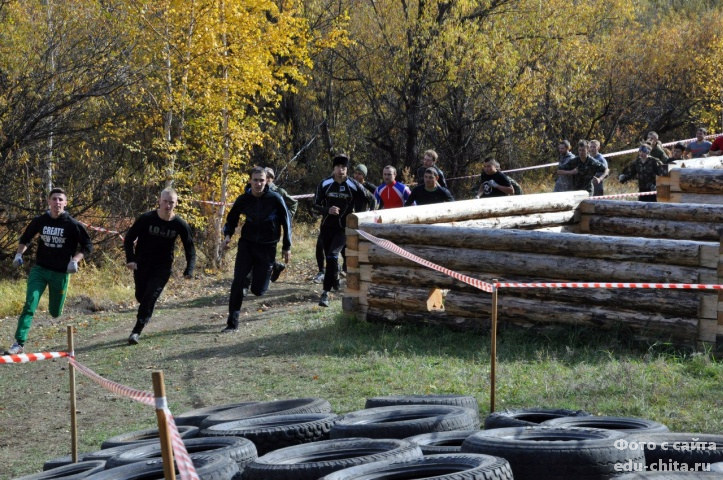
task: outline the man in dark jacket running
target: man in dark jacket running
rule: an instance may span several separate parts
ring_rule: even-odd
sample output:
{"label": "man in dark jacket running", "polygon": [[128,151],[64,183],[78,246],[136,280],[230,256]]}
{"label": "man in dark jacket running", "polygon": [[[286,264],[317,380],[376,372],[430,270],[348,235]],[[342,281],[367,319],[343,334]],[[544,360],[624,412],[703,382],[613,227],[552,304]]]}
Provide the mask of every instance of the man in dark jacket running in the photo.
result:
{"label": "man in dark jacket running", "polygon": [[243,281],[252,271],[251,292],[258,296],[262,295],[268,289],[275,259],[277,243],[281,237],[281,231],[283,227],[282,256],[285,263],[289,263],[291,243],[291,223],[287,208],[282,197],[268,188],[266,174],[262,167],[254,167],[251,172],[251,189],[237,198],[227,216],[223,231],[225,236],[224,247],[227,248],[239,222],[240,216],[245,214],[245,221],[241,231],[229,301],[229,314],[224,334],[238,331],[240,311],[244,295]]}
{"label": "man in dark jacket running", "polygon": [[135,297],[139,303],[136,322],[128,339],[129,346],[138,344],[141,333],[150,320],[156,303],[171,275],[176,239],[180,237],[185,250],[186,264],[184,277],[188,278],[192,276],[195,264],[196,254],[189,225],[178,215],[174,211],[178,201],[177,194],[173,188],[165,188],[160,195],[158,208],[141,215],[130,228],[124,240],[124,247],[128,269],[133,271],[135,287]]}
{"label": "man in dark jacket running", "polygon": [[69,274],[78,272],[78,262],[92,251],[92,244],[87,232],[81,223],[70,216],[65,210],[67,203],[67,197],[63,189],[53,187],[48,196],[48,211],[34,218],[19,239],[19,245],[12,264],[17,267],[23,264],[22,256],[35,235],[39,234],[39,238],[35,265],[31,268],[27,282],[26,300],[19,318],[14,342],[6,354],[22,354],[32,322],[33,317],[41,296],[47,285],[49,292],[49,311],[52,317],[56,318],[62,314],[69,281]]}
{"label": "man in dark jacket running", "polygon": [[339,289],[339,263],[338,258],[341,251],[345,246],[346,237],[345,233],[346,223],[346,217],[353,212],[367,211],[368,204],[364,187],[357,181],[347,176],[349,157],[341,153],[333,158],[333,174],[318,185],[315,195],[313,210],[323,215],[321,223],[320,234],[326,260],[326,266],[323,283],[323,289],[319,304],[319,306],[329,307],[329,292],[334,288]]}

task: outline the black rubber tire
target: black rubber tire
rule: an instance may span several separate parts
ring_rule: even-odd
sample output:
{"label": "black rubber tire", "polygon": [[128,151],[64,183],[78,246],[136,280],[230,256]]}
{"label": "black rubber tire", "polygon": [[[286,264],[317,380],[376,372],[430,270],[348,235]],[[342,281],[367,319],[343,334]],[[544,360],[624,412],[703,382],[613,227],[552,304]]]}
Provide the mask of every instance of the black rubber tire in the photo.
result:
{"label": "black rubber tire", "polygon": [[[258,457],[256,446],[249,439],[238,437],[199,437],[183,440],[188,454],[204,453],[208,455],[222,455],[227,456],[237,463],[240,471],[249,463]],[[162,459],[160,442],[140,446],[126,451],[108,459],[106,463],[106,469],[141,461],[158,461]]]}
{"label": "black rubber tire", "polygon": [[507,459],[511,466],[515,480],[580,480],[607,479],[620,473],[622,466],[629,464],[638,470],[645,467],[643,452],[628,448],[619,448],[615,442],[626,437],[624,433],[611,430],[578,428],[574,427],[550,427],[537,426],[503,428],[481,431],[468,437],[462,445],[462,452],[487,454]]}
{"label": "black rubber tire", "polygon": [[[130,449],[136,448],[141,445],[154,443],[158,444],[158,440],[153,440],[139,441],[139,442],[101,450],[79,454],[79,461],[98,460],[106,461],[108,459]],[[59,457],[46,461],[43,466],[43,470],[47,470],[61,466],[73,463],[71,455],[67,455],[65,456]]]}
{"label": "black rubber tire", "polygon": [[366,409],[386,406],[401,405],[430,404],[458,406],[468,408],[474,411],[479,419],[479,405],[475,397],[466,395],[448,394],[436,394],[432,395],[393,395],[368,398],[365,404]]}
{"label": "black rubber tire", "polygon": [[405,479],[445,480],[512,480],[513,478],[509,463],[504,459],[487,455],[477,454],[441,454],[428,456],[399,463],[377,462],[353,467],[337,471],[323,477],[318,480],[372,480]]}
{"label": "black rubber tire", "polygon": [[346,438],[357,437],[402,439],[419,434],[443,431],[462,430],[473,430],[479,428],[479,423],[473,412],[469,408],[441,405],[407,405],[372,408],[349,413],[343,416],[340,421],[333,426],[330,433],[331,438]]}
{"label": "black rubber tire", "polygon": [[316,480],[335,471],[354,466],[377,461],[390,461],[399,462],[421,457],[422,453],[419,447],[406,440],[386,439],[350,438],[348,439],[328,440],[289,447],[273,451],[263,456],[246,466],[242,474],[243,480]]}
{"label": "black rubber tire", "polygon": [[581,410],[556,409],[540,408],[522,408],[493,412],[486,417],[484,423],[484,430],[499,428],[530,426],[534,426],[551,419],[563,417],[573,417],[588,416],[592,414]]}
{"label": "black rubber tire", "polygon": [[[120,466],[91,475],[87,480],[164,480],[163,462],[137,462]],[[238,477],[238,465],[225,455],[192,454],[191,458],[200,480],[229,480]],[[177,478],[179,478],[177,468],[176,470]]]}
{"label": "black rubber tire", "polygon": [[225,411],[234,408],[244,407],[259,402],[241,402],[239,403],[233,403],[209,406],[195,409],[184,412],[174,417],[175,422],[177,426],[184,425],[196,426],[199,427],[204,419],[211,415]]}
{"label": "black rubber tire", "polygon": [[695,468],[695,464],[705,464],[709,465],[718,462],[723,462],[723,434],[685,433],[674,432],[654,433],[633,433],[625,439],[633,444],[633,447],[643,451],[648,465],[668,464],[674,462],[686,464],[690,468]]}
{"label": "black rubber tire", "polygon": [[201,422],[201,428],[207,428],[216,424],[245,419],[271,415],[281,415],[315,413],[330,413],[332,410],[331,405],[327,400],[319,398],[299,398],[297,399],[292,399],[263,402],[257,402],[253,404],[241,407],[229,409],[209,416]]}
{"label": "black rubber tire", "polygon": [[458,431],[435,432],[416,435],[411,437],[407,437],[406,440],[419,445],[424,455],[443,454],[461,453],[461,446],[465,439],[471,435],[476,433],[480,430],[460,430]]}
{"label": "black rubber tire", "polygon": [[[111,448],[139,442],[147,440],[157,440],[159,437],[159,432],[157,428],[124,433],[110,438],[101,443],[101,449]],[[198,435],[199,431],[199,427],[189,426],[178,426],[178,432],[182,439],[188,438],[192,438]]]}
{"label": "black rubber tire", "polygon": [[647,419],[631,417],[599,416],[593,415],[592,416],[574,417],[562,417],[544,421],[541,425],[546,426],[567,427],[567,426],[587,428],[598,428],[621,431],[628,433],[646,432],[649,433],[668,432],[669,428],[664,424]]}
{"label": "black rubber tire", "polygon": [[201,431],[201,436],[232,436],[243,437],[253,442],[260,456],[277,449],[317,441],[329,439],[329,433],[333,425],[339,421],[340,416],[330,413],[312,414],[272,415],[241,420],[214,425]]}
{"label": "black rubber tire", "polygon": [[15,480],[39,480],[58,479],[69,480],[84,479],[97,472],[103,471],[105,467],[105,461],[93,460],[91,461],[83,461],[76,463],[72,463],[47,470],[38,473],[16,478]]}

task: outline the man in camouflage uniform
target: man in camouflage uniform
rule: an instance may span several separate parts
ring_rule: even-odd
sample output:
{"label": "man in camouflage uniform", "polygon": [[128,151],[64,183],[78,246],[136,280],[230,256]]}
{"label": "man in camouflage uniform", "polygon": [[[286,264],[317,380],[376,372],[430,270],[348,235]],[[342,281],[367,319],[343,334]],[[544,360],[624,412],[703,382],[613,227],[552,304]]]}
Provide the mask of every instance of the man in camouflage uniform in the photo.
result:
{"label": "man in camouflage uniform", "polygon": [[[624,168],[623,172],[619,177],[619,182],[624,183],[633,178],[637,178],[639,190],[639,192],[656,191],[656,176],[660,176],[666,174],[666,168],[662,162],[654,157],[650,156],[651,148],[649,144],[642,144],[639,150],[639,156],[631,163]],[[657,202],[657,195],[638,196],[640,201]]]}
{"label": "man in camouflage uniform", "polygon": [[602,181],[602,177],[605,175],[606,167],[598,160],[592,157],[588,153],[589,148],[587,140],[580,140],[578,143],[578,156],[574,157],[568,164],[568,170],[558,170],[558,175],[565,175],[572,176],[573,190],[586,190],[592,197],[593,191],[593,182],[598,183]]}

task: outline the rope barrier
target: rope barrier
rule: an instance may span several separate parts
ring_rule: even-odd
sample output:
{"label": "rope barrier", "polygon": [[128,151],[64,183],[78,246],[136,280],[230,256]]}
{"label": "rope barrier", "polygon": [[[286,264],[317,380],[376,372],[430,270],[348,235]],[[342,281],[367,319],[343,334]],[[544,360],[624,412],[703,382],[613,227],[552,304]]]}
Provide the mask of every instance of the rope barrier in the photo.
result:
{"label": "rope barrier", "polygon": [[69,356],[68,352],[39,352],[41,353],[18,354],[0,356],[0,364],[26,363],[31,362],[50,359],[66,357]]}
{"label": "rope barrier", "polygon": [[83,222],[79,222],[87,228],[91,229],[95,231],[117,235],[119,236],[122,241],[124,241],[124,237],[123,236],[120,232],[112,230],[109,230],[101,227],[97,227],[87,224]]}

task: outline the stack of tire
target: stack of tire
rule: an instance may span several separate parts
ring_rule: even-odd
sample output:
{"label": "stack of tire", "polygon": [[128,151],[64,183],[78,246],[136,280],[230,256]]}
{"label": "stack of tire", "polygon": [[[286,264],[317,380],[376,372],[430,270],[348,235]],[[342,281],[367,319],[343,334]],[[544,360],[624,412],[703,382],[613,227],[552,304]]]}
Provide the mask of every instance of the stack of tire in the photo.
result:
{"label": "stack of tire", "polygon": [[[364,409],[342,415],[333,414],[328,400],[313,398],[227,404],[192,410],[175,417],[176,424],[201,480],[257,480],[292,479],[297,480],[450,479],[585,480],[615,478],[679,478],[654,476],[643,472],[647,463],[676,461],[680,464],[713,463],[723,461],[723,435],[672,433],[661,423],[627,417],[599,417],[580,410],[534,409],[507,410],[489,415],[480,431],[479,407],[474,397],[458,395],[408,395],[368,398]],[[63,479],[116,480],[163,478],[163,467],[157,429],[129,433],[106,439],[99,451],[82,454],[79,463],[72,464],[69,456],[45,462],[44,472],[15,480]],[[707,444],[718,444],[716,448],[683,453],[676,451],[677,458],[664,450],[641,449],[640,445],[661,445],[665,442],[691,442],[694,438]],[[710,472],[683,478],[723,478],[723,474]]]}

